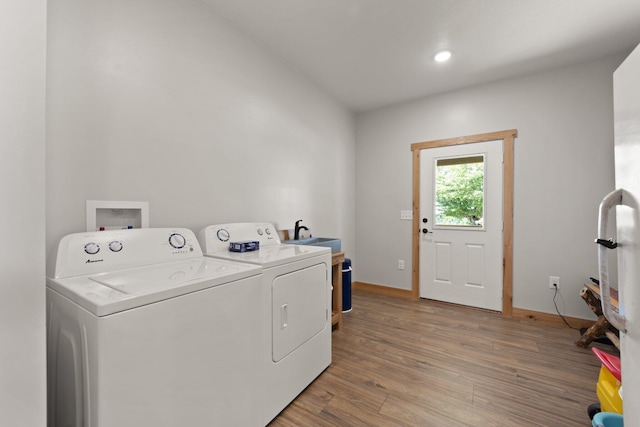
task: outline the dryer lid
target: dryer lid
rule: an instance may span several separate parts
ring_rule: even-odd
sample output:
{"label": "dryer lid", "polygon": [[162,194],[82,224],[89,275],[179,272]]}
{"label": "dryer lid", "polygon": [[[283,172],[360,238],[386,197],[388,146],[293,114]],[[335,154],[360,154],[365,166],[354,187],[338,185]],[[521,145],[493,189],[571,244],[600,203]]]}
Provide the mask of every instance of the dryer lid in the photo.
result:
{"label": "dryer lid", "polygon": [[223,260],[202,257],[197,259],[167,263],[100,274],[62,279],[49,279],[48,286],[72,300],[97,316],[104,316],[190,293],[259,275],[262,270],[260,266],[230,262]]}
{"label": "dryer lid", "polygon": [[268,268],[317,256],[328,254],[332,251],[326,247],[285,244],[277,244],[263,247],[255,251],[242,253],[226,251],[208,254],[209,256],[241,262],[261,265],[265,268]]}

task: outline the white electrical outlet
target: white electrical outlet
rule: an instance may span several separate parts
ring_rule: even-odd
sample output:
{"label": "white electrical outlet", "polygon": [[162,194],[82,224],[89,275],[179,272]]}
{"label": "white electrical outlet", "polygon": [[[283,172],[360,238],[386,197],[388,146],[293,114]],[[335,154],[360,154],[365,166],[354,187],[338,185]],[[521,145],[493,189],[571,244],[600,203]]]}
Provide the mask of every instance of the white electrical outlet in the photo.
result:
{"label": "white electrical outlet", "polygon": [[552,289],[559,289],[560,287],[560,277],[556,276],[549,276],[549,288]]}
{"label": "white electrical outlet", "polygon": [[409,210],[401,210],[400,215],[400,219],[403,220],[412,220],[413,218],[413,211]]}
{"label": "white electrical outlet", "polygon": [[398,269],[400,270],[404,270],[405,266],[405,261],[403,260],[398,260]]}

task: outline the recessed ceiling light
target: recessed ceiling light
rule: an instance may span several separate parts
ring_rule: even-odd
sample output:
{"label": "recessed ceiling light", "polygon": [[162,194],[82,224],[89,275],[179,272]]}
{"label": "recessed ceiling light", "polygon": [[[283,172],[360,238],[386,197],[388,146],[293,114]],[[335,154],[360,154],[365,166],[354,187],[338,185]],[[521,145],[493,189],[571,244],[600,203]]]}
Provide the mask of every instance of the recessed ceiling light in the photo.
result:
{"label": "recessed ceiling light", "polygon": [[435,61],[440,62],[445,62],[449,60],[451,56],[451,52],[447,50],[445,50],[437,53],[434,57]]}

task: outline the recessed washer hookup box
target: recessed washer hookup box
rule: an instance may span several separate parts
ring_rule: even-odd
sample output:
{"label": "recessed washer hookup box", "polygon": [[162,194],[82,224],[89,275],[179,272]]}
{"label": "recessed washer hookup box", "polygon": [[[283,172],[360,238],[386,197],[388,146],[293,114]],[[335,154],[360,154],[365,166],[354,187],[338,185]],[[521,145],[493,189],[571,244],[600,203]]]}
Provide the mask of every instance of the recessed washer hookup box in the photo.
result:
{"label": "recessed washer hookup box", "polygon": [[254,251],[259,249],[259,241],[245,241],[241,242],[230,242],[229,251],[236,252],[245,252]]}

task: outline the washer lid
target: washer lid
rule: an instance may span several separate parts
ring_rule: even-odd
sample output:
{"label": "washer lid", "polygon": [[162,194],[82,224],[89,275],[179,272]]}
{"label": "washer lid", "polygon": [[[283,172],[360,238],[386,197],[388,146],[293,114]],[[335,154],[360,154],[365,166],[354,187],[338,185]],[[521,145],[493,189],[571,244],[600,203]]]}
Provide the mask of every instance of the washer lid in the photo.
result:
{"label": "washer lid", "polygon": [[61,279],[48,279],[48,286],[98,316],[104,316],[220,285],[261,274],[262,268],[256,265],[235,263],[222,260],[202,257],[197,259],[160,264],[99,274]]}
{"label": "washer lid", "polygon": [[206,254],[213,257],[227,259],[240,262],[255,264],[268,268],[312,257],[331,253],[331,249],[326,247],[284,244],[277,244],[263,247],[255,251],[241,253],[228,251]]}

